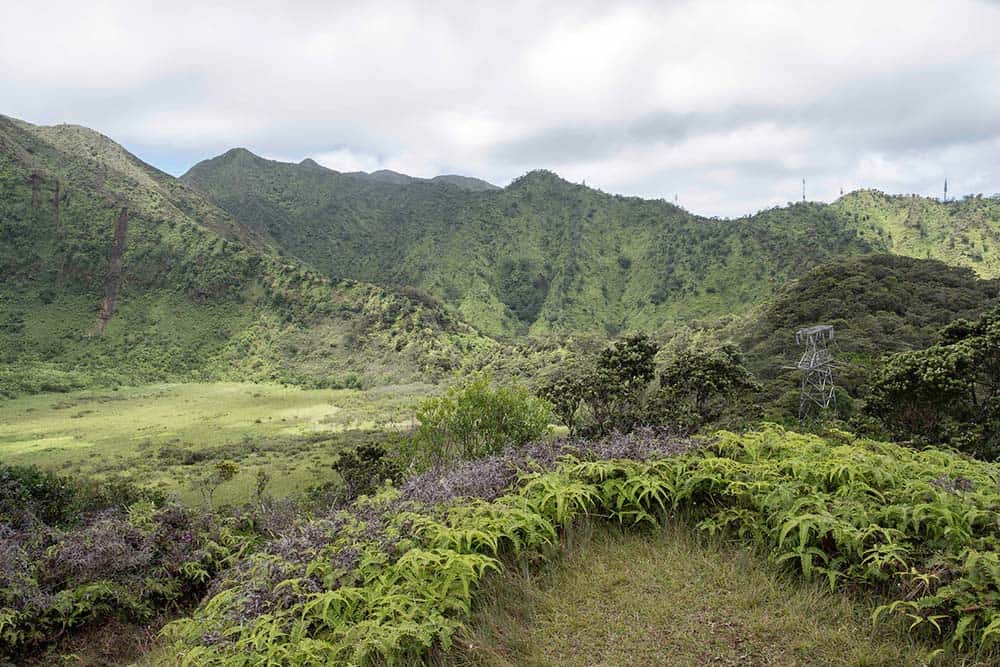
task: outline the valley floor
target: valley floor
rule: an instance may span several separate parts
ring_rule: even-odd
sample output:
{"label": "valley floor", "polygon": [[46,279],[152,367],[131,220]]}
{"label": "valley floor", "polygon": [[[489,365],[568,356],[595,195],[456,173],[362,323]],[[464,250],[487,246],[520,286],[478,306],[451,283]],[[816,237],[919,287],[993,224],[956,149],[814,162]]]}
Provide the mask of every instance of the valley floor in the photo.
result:
{"label": "valley floor", "polygon": [[60,473],[102,478],[120,476],[173,493],[186,503],[202,503],[198,478],[216,461],[231,460],[240,464],[240,474],[216,489],[215,502],[241,502],[252,498],[258,468],[267,471],[271,479],[268,491],[279,498],[334,478],[330,463],[343,445],[411,425],[416,404],[434,389],[429,385],[386,386],[368,390],[340,389],[305,390],[281,385],[238,383],[186,383],[37,395],[0,402],[0,459],[9,464],[34,464]]}
{"label": "valley floor", "polygon": [[694,535],[690,529],[676,525],[651,533],[622,532],[604,528],[575,533],[576,545],[567,549],[564,559],[535,575],[510,571],[494,579],[486,589],[459,658],[447,660],[450,665],[514,666],[753,665],[831,665],[899,666],[928,664],[928,650],[913,642],[899,626],[872,627],[868,612],[844,597],[787,576],[767,564],[765,558],[742,547],[732,546]]}

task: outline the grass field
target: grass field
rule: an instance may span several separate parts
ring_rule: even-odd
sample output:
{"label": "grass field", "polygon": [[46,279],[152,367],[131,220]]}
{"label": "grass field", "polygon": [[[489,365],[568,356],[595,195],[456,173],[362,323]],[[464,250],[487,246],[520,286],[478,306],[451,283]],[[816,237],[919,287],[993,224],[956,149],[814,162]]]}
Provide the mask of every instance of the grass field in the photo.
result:
{"label": "grass field", "polygon": [[216,502],[247,500],[253,492],[257,469],[264,468],[272,476],[268,491],[277,497],[291,494],[335,477],[329,466],[337,451],[348,443],[363,440],[375,431],[396,430],[410,426],[416,404],[433,389],[428,385],[385,386],[369,390],[306,390],[279,385],[231,383],[191,383],[39,395],[0,402],[0,460],[12,464],[34,464],[59,472],[101,477],[119,475],[178,494],[186,502],[202,502],[197,480],[214,461],[233,460],[241,464],[237,477],[217,488]]}
{"label": "grass field", "polygon": [[705,540],[679,525],[649,535],[602,529],[577,535],[578,543],[567,550],[565,557],[538,574],[508,572],[489,583],[458,658],[446,658],[446,664],[567,666],[684,665],[830,665],[900,666],[928,664],[928,650],[912,642],[898,626],[873,628],[867,610],[844,597],[794,579],[768,565],[766,559],[743,548]]}

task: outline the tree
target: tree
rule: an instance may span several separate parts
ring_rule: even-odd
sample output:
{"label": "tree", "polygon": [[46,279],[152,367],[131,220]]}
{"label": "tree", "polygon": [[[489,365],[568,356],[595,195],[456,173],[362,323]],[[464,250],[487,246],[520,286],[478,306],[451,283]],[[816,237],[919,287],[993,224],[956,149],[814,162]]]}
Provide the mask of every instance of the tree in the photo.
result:
{"label": "tree", "polygon": [[660,347],[644,333],[631,333],[612,343],[602,350],[598,357],[593,374],[584,380],[583,393],[594,423],[592,430],[599,434],[606,434],[612,431],[626,432],[649,420],[645,410],[645,395],[650,383],[656,375],[655,358]]}
{"label": "tree", "polygon": [[951,444],[982,458],[995,459],[1000,455],[1000,309],[995,309],[976,322],[957,320],[941,330],[940,343],[921,350],[888,355],[873,374],[865,411],[882,422],[893,437],[911,439],[921,444],[937,443]]}
{"label": "tree", "polygon": [[737,403],[749,392],[758,391],[760,387],[746,366],[738,348],[732,343],[713,343],[696,337],[670,349],[659,376],[661,391],[660,399],[665,415],[687,429],[694,430],[706,423],[717,420],[725,410]]}

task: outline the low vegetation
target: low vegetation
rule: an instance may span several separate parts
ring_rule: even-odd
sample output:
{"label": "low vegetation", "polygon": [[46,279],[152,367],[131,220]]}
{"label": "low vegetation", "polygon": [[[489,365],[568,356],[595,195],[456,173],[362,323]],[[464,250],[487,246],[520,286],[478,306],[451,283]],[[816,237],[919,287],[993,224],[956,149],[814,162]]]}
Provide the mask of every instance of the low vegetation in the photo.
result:
{"label": "low vegetation", "polygon": [[0,460],[11,464],[36,465],[61,474],[102,483],[123,478],[166,494],[176,494],[183,503],[202,507],[205,471],[221,461],[233,461],[241,466],[237,475],[219,485],[214,494],[216,504],[240,504],[255,498],[258,471],[268,474],[267,492],[276,497],[302,495],[311,488],[339,481],[333,466],[340,451],[375,441],[387,441],[412,425],[416,406],[435,390],[428,385],[385,386],[368,390],[346,389],[307,389],[269,384],[231,383],[190,383],[88,390],[31,396],[0,402]]}
{"label": "low vegetation", "polygon": [[834,434],[827,438],[794,434],[773,428],[744,434],[720,433],[710,445],[664,458],[671,446],[651,440],[640,459],[608,458],[583,450],[530,472],[530,459],[512,487],[490,486],[495,467],[488,458],[481,469],[460,468],[456,475],[477,477],[484,493],[466,493],[451,502],[422,502],[420,486],[390,488],[279,539],[216,583],[217,593],[189,619],[173,623],[167,630],[187,664],[266,664],[270,661],[322,664],[332,660],[365,663],[383,659],[405,661],[450,648],[471,611],[477,588],[485,573],[544,556],[576,521],[600,518],[628,527],[655,526],[670,512],[683,511],[706,532],[736,536],[771,551],[776,562],[831,587],[884,600],[874,617],[905,615],[913,631],[942,642],[948,651],[990,651],[998,633],[996,558],[997,468],[943,452],[926,452]]}
{"label": "low vegetation", "polygon": [[409,458],[408,466],[411,471],[420,471],[432,466],[495,454],[507,448],[520,446],[541,437],[547,432],[554,417],[551,407],[543,400],[532,396],[524,385],[496,386],[488,375],[481,375],[465,383],[451,388],[442,396],[425,400],[415,414],[419,424],[413,434],[405,455]]}
{"label": "low vegetation", "polygon": [[780,567],[767,563],[766,556],[733,542],[706,538],[675,519],[652,531],[623,530],[585,524],[575,527],[564,553],[538,569],[510,568],[485,580],[472,617],[445,664],[508,667],[555,665],[761,665],[922,667],[928,663],[932,649],[907,636],[904,625],[871,624],[869,608],[845,596],[798,580]]}

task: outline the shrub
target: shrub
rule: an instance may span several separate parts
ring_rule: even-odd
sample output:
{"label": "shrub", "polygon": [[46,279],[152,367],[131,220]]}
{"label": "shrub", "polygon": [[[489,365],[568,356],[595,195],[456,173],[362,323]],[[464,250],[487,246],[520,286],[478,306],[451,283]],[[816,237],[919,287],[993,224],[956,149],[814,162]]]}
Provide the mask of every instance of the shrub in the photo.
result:
{"label": "shrub", "polygon": [[352,500],[361,495],[371,494],[386,481],[398,483],[402,473],[399,464],[390,458],[386,450],[380,443],[371,442],[341,453],[333,465],[334,470],[340,475],[342,482],[342,499]]}
{"label": "shrub", "polygon": [[60,475],[32,466],[11,466],[0,463],[0,521],[14,522],[36,520],[50,526],[69,526],[88,516],[110,508],[122,508],[141,501],[152,502],[158,506],[166,499],[162,492],[151,489],[142,488],[127,480],[119,478],[112,478],[100,481],[86,480]]}
{"label": "shrub", "polygon": [[530,394],[524,386],[518,384],[495,386],[489,376],[481,374],[463,385],[450,388],[444,396],[426,399],[416,412],[419,425],[410,443],[409,454],[411,467],[421,469],[448,461],[480,457],[501,451],[506,447],[524,444],[545,434],[554,418],[550,403]]}
{"label": "shrub", "polygon": [[658,345],[643,333],[632,333],[609,345],[589,364],[572,357],[547,373],[540,393],[553,404],[557,415],[574,433],[578,431],[589,436],[604,436],[615,431],[628,432],[640,426],[669,426],[689,433],[709,423],[717,422],[726,413],[742,422],[745,416],[735,410],[750,391],[758,390],[757,383],[745,366],[738,348],[732,344],[687,339],[665,351],[666,359],[658,373],[655,361],[660,351]]}
{"label": "shrub", "polygon": [[717,421],[725,411],[738,404],[747,394],[760,388],[753,376],[746,367],[739,349],[731,343],[715,344],[696,338],[669,351],[659,375],[663,416],[688,431],[696,430],[705,424]]}
{"label": "shrub", "polygon": [[146,622],[171,603],[194,600],[205,593],[211,577],[246,554],[255,538],[212,516],[198,516],[176,505],[157,508],[145,501],[127,508],[106,510],[90,517],[71,528],[61,529],[27,521],[18,527],[0,522],[0,665],[7,657],[22,665],[29,652],[84,624],[105,622],[113,618],[128,622]]}

